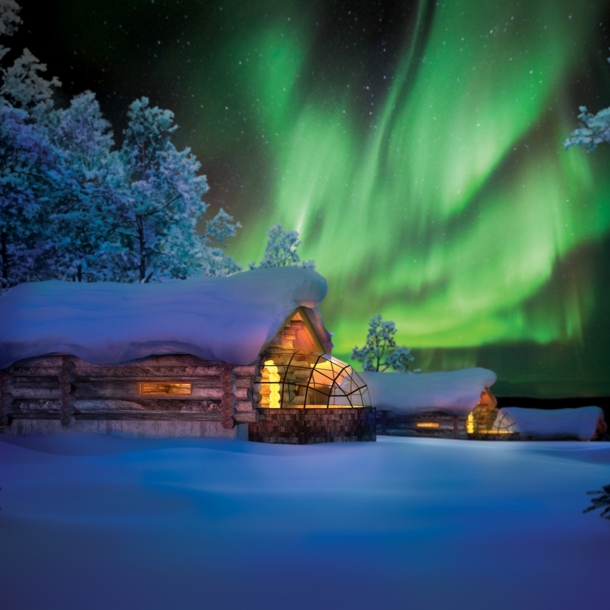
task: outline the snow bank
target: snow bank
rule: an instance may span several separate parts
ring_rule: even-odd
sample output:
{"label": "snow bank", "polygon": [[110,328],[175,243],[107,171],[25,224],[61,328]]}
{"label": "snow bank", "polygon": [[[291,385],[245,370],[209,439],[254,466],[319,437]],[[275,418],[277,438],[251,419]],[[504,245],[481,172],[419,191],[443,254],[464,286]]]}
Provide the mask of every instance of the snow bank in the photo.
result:
{"label": "snow bank", "polygon": [[489,370],[480,368],[472,368],[448,372],[413,374],[364,372],[358,373],[368,386],[373,406],[403,414],[414,414],[432,411],[441,411],[456,414],[467,414],[475,407],[484,388],[493,385],[497,378],[495,373]]}
{"label": "snow bank", "polygon": [[336,443],[304,446],[274,445],[210,439],[131,440],[105,436],[0,437],[0,564],[2,568],[1,608],[5,610],[372,610],[579,610],[608,608],[607,580],[610,572],[609,523],[595,513],[582,515],[592,498],[584,493],[610,483],[610,443],[504,443],[380,437],[376,443]]}
{"label": "snow bank", "polygon": [[330,348],[330,336],[324,328],[317,307],[328,291],[325,279],[314,271],[293,267],[254,270],[225,277],[199,277],[153,284],[79,283],[52,281],[22,284],[11,289],[0,300],[0,370],[23,358],[59,353],[74,355],[94,364],[115,364],[154,355],[186,353],[204,358],[244,365],[253,362],[263,346],[277,334],[286,318],[299,306],[305,307],[321,336]]}
{"label": "snow bank", "polygon": [[500,409],[496,422],[501,422],[504,413],[515,423],[515,430],[523,435],[537,438],[574,437],[580,440],[589,440],[594,436],[598,422],[604,418],[603,410],[595,405],[577,408],[568,408],[553,410],[548,410],[513,407],[507,407]]}

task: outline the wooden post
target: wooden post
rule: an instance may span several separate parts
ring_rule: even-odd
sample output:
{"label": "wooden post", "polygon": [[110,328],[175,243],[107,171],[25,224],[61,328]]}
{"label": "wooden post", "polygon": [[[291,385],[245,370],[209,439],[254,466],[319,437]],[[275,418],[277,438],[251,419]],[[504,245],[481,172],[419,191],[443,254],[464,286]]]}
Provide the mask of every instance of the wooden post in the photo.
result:
{"label": "wooden post", "polygon": [[72,383],[72,371],[74,368],[74,364],[70,356],[65,355],[61,357],[62,361],[61,370],[58,375],[60,386],[60,421],[63,426],[70,426],[74,421],[74,400],[73,396],[74,390]]}
{"label": "wooden post", "polygon": [[220,374],[221,387],[222,391],[221,406],[221,424],[223,428],[230,429],[234,427],[235,423],[234,417],[236,400],[235,393],[235,375],[233,370],[234,365],[224,362],[221,365],[222,370]]}

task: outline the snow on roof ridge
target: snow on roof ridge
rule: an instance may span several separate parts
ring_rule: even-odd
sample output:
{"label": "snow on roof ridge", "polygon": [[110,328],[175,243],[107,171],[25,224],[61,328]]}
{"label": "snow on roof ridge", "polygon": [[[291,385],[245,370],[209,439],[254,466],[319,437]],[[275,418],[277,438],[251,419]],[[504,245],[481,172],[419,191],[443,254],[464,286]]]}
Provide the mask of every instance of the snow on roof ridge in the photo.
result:
{"label": "snow on roof ridge", "polygon": [[[57,353],[74,355],[94,364],[115,364],[161,354],[186,353],[208,359],[244,365],[254,362],[263,345],[276,335],[287,317],[300,306],[307,307],[315,318],[320,316],[317,306],[327,294],[327,281],[315,271],[294,267],[250,270],[226,277],[198,277],[152,284],[76,283],[55,280],[17,285],[0,298],[0,370],[21,359]],[[323,340],[331,340],[319,319],[318,330],[324,329],[327,335]]]}
{"label": "snow on roof ridge", "polygon": [[379,409],[385,409],[404,414],[413,414],[434,411],[439,411],[463,415],[468,413],[475,407],[484,388],[492,386],[498,378],[492,370],[476,367],[454,371],[413,374],[364,372],[358,373],[368,386],[373,406]]}

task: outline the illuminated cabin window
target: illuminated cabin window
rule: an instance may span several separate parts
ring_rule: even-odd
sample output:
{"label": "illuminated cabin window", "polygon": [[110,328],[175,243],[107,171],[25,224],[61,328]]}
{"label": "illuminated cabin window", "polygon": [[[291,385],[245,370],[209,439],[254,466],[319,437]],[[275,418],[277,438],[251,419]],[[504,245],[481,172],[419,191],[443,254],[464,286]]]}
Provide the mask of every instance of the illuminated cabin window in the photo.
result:
{"label": "illuminated cabin window", "polygon": [[438,422],[417,422],[416,425],[417,428],[438,428],[440,427],[440,423]]}
{"label": "illuminated cabin window", "polygon": [[170,382],[140,382],[138,385],[138,395],[192,395],[192,383]]}
{"label": "illuminated cabin window", "polygon": [[293,352],[286,354],[276,353],[262,362],[254,386],[254,398],[260,407],[267,408],[359,408],[371,406],[368,390],[366,385],[351,366],[326,354]]}

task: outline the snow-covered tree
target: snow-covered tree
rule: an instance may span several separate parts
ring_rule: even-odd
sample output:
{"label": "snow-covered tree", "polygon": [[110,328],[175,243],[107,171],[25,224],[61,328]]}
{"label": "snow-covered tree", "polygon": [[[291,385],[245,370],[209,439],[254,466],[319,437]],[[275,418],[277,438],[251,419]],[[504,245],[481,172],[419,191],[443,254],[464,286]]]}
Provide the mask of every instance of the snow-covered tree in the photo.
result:
{"label": "snow-covered tree", "polygon": [[[128,112],[129,121],[122,149],[115,149],[110,125],[104,118],[93,93],[87,92],[75,97],[67,109],[56,108],[53,99],[55,89],[62,84],[55,78],[44,79],[45,66],[26,49],[9,65],[2,64],[10,49],[0,45],[0,292],[19,282],[53,278],[87,281],[112,280],[145,282],[167,278],[185,278],[195,274],[226,275],[242,269],[223,251],[227,241],[241,225],[221,209],[206,225],[205,235],[199,235],[195,228],[208,207],[201,198],[208,190],[206,176],[199,174],[200,164],[188,149],[179,152],[170,140],[176,127],[172,112],[150,106],[147,98],[134,101]],[[0,0],[0,35],[12,35],[20,22],[20,8],[14,0]]]}
{"label": "snow-covered tree", "polygon": [[[582,125],[582,127],[572,132],[571,137],[567,139],[563,146],[567,149],[574,145],[585,148],[589,151],[593,150],[600,144],[604,142],[610,142],[610,107],[602,110],[594,115],[589,112],[585,106],[579,106],[580,113],[578,117]],[[610,58],[607,59],[610,63]]]}
{"label": "snow-covered tree", "polygon": [[52,99],[55,87],[61,86],[61,82],[55,77],[48,81],[40,74],[46,71],[47,67],[42,63],[26,48],[20,57],[15,60],[13,64],[3,70],[3,81],[0,87],[0,95],[4,101],[17,108],[21,108],[31,112],[35,117],[41,114],[52,107]]}
{"label": "snow-covered tree", "polygon": [[[22,21],[18,14],[21,9],[19,5],[13,0],[0,0],[0,36],[4,35],[9,36],[14,33],[21,22]],[[0,45],[0,57],[7,52],[4,47]]]}
{"label": "snow-covered tree", "polygon": [[[41,255],[47,229],[46,213],[50,202],[46,196],[50,182],[54,160],[54,152],[46,129],[32,114],[35,109],[39,117],[53,87],[57,84],[57,80],[46,81],[38,74],[45,69],[27,50],[9,67],[0,64],[0,292],[7,288],[20,282],[45,278],[45,271],[40,267]],[[18,15],[20,8],[13,0],[0,0],[0,35],[12,35],[21,21]],[[4,59],[10,49],[0,44],[0,60]]]}
{"label": "snow-covered tree", "polygon": [[46,195],[50,172],[54,164],[54,151],[48,140],[46,131],[28,121],[27,112],[0,104],[0,291],[22,282],[49,278],[48,272],[41,268],[42,253],[48,232],[48,211],[50,202]]}
{"label": "snow-covered tree", "polygon": [[268,239],[263,258],[259,264],[253,263],[249,265],[250,269],[289,266],[296,266],[315,270],[315,266],[314,261],[301,261],[297,249],[301,242],[297,231],[287,231],[282,229],[282,224],[278,223],[269,229],[267,233]]}
{"label": "snow-covered tree", "polygon": [[51,140],[57,150],[57,161],[55,172],[57,186],[53,191],[53,213],[50,220],[53,238],[47,258],[54,261],[54,277],[76,281],[97,281],[112,278],[120,250],[118,232],[120,221],[118,210],[122,203],[117,185],[121,174],[118,153],[112,151],[114,145],[110,123],[103,118],[99,105],[93,93],[86,92],[73,98],[69,108],[53,112],[49,121]]}
{"label": "snow-covered tree", "polygon": [[224,275],[241,269],[222,249],[223,241],[234,234],[238,226],[229,215],[221,211],[209,226],[211,233],[200,237],[196,232],[196,225],[208,208],[201,198],[208,190],[206,177],[198,173],[201,166],[189,149],[178,151],[170,140],[177,127],[172,111],[150,106],[146,97],[132,103],[128,113],[129,122],[121,152],[123,167],[123,194],[125,203],[122,214],[120,233],[123,249],[123,266],[119,271],[119,280],[146,282],[167,277],[182,278],[202,272],[208,275]]}
{"label": "snow-covered tree", "polygon": [[[352,352],[351,358],[362,363],[364,371],[382,372],[390,368],[398,372],[407,373],[410,364],[414,359],[409,348],[402,346],[397,346],[395,340],[396,329],[394,321],[382,321],[382,315],[377,315],[371,319],[365,345],[361,348],[355,347]],[[421,372],[419,368],[412,372]]]}

